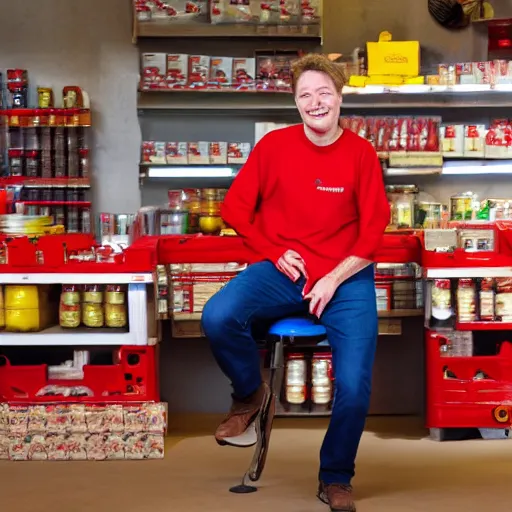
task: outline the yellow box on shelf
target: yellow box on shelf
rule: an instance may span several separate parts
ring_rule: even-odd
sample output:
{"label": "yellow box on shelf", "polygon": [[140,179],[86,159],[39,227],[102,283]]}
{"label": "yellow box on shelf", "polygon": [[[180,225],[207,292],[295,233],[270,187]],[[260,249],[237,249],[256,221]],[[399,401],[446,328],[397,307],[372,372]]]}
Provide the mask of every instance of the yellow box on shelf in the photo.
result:
{"label": "yellow box on shelf", "polygon": [[420,45],[419,41],[392,41],[392,33],[385,31],[380,33],[378,42],[367,42],[368,68],[368,76],[385,75],[418,77],[420,73]]}
{"label": "yellow box on shelf", "polygon": [[369,85],[393,86],[408,85],[422,85],[426,82],[423,76],[413,77],[408,77],[388,75],[368,76],[361,76],[351,75],[348,84],[351,87],[356,87],[363,88]]}

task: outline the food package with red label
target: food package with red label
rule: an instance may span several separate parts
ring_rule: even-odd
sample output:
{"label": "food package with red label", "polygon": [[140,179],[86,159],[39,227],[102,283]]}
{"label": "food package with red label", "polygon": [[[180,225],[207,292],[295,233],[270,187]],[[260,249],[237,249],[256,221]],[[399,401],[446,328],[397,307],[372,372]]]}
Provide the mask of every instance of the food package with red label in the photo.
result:
{"label": "food package with red label", "polygon": [[298,52],[294,51],[279,51],[274,58],[274,71],[275,73],[274,86],[276,90],[286,92],[291,92],[292,88],[292,73],[291,69],[293,61],[299,58]]}
{"label": "food package with red label", "polygon": [[210,5],[210,19],[212,24],[217,24],[228,23],[232,24],[245,23],[255,23],[259,20],[260,5],[260,0],[211,0]]}
{"label": "food package with red label", "polygon": [[205,17],[207,13],[207,0],[167,0],[166,2],[159,0],[134,0],[135,8],[138,21],[162,20],[176,22],[191,22],[201,17]]}
{"label": "food package with red label", "polygon": [[144,141],[142,144],[141,159],[142,163],[162,164],[166,163],[166,142]]}
{"label": "food package with red label", "polygon": [[276,90],[277,71],[275,57],[274,53],[270,54],[266,52],[262,53],[256,51],[256,89],[270,91]]}
{"label": "food package with red label", "polygon": [[142,70],[141,83],[141,90],[148,90],[163,89],[167,88],[167,83],[166,79],[167,73],[167,55],[164,53],[143,53],[141,57],[141,66]]}
{"label": "food package with red label", "polygon": [[166,83],[167,88],[172,89],[182,89],[186,88],[188,84],[189,62],[189,58],[187,54],[167,54]]}
{"label": "food package with red label", "polygon": [[35,434],[26,439],[29,443],[27,457],[28,461],[29,460],[35,461],[48,460],[48,448],[45,435],[40,434]]}
{"label": "food package with red label", "polygon": [[227,142],[209,142],[209,155],[210,159],[209,163],[219,165],[227,164]]}
{"label": "food package with red label", "polygon": [[495,78],[496,84],[512,84],[512,61],[506,60],[496,60],[492,62],[494,66]]}
{"label": "food package with red label", "polygon": [[172,165],[184,165],[188,164],[188,142],[167,142],[166,147],[166,163]]}
{"label": "food package with red label", "polygon": [[485,145],[484,152],[486,158],[493,158],[497,159],[504,158],[510,158],[512,155],[512,125],[508,119],[496,119],[493,120],[489,129],[485,135]]}
{"label": "food package with red label", "polygon": [[106,459],[111,460],[119,460],[125,458],[125,444],[122,435],[116,433],[112,433],[105,437],[104,448]]}
{"label": "food package with red label", "polygon": [[238,90],[250,90],[255,88],[256,80],[256,63],[255,58],[233,58],[232,87]]}
{"label": "food package with red label", "polygon": [[188,87],[195,89],[202,89],[206,88],[210,74],[210,56],[194,55],[189,55]]}
{"label": "food package with red label", "polygon": [[215,89],[219,89],[231,87],[233,80],[233,57],[210,57],[210,74],[208,84],[208,88]]}
{"label": "food package with red label", "polygon": [[250,143],[228,143],[228,164],[242,164],[246,162],[248,158],[251,151],[251,147]]}
{"label": "food package with red label", "polygon": [[68,450],[67,452],[69,460],[87,460],[86,441],[86,437],[85,433],[77,433],[75,434],[71,434],[67,439],[67,446]]}
{"label": "food package with red label", "polygon": [[509,323],[512,322],[512,278],[496,278],[496,285],[495,308],[496,320]]}
{"label": "food package with red label", "polygon": [[485,126],[486,125],[465,125],[464,148],[464,156],[469,157],[484,158],[485,154],[485,145],[487,132]]}
{"label": "food package with red label", "polygon": [[205,141],[198,142],[188,142],[188,164],[207,165],[210,163],[209,148],[209,143]]}
{"label": "food package with red label", "polygon": [[301,0],[301,24],[316,24],[320,23],[321,11],[321,0]]}
{"label": "food package with red label", "polygon": [[441,126],[440,130],[441,146],[443,155],[449,157],[464,157],[464,125],[460,124],[452,125],[445,125]]}

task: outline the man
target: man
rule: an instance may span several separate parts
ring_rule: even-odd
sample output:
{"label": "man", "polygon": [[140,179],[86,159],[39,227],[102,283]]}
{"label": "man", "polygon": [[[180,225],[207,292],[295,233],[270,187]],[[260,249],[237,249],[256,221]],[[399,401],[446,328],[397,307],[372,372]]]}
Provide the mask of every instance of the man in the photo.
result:
{"label": "man", "polygon": [[303,124],[271,131],[258,142],[227,193],[222,212],[225,222],[237,231],[254,255],[255,262],[211,298],[204,308],[202,322],[216,360],[233,386],[233,407],[214,435],[220,444],[236,444],[233,440],[245,433],[271,392],[260,376],[260,358],[252,332],[253,325],[300,313],[315,315],[325,327],[332,352],[335,378],[333,407],[329,426],[321,449],[318,497],[336,511],[355,511],[351,483],[354,474],[355,460],[369,405],[372,371],[378,331],[378,322],[372,259],[381,242],[390,214],[378,157],[370,143],[349,131],[343,131],[339,124],[344,78],[342,70],[325,56],[310,54],[301,58],[293,66],[293,93]]}

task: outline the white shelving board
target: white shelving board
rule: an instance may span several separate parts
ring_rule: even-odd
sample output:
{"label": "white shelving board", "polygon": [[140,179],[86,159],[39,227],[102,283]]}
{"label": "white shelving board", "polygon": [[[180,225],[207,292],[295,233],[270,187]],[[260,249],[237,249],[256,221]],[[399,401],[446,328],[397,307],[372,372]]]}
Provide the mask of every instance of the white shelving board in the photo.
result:
{"label": "white shelving board", "polygon": [[[35,284],[58,283],[88,284],[86,283],[103,284],[128,282],[128,320],[129,330],[125,332],[115,329],[95,329],[89,328],[63,329],[59,326],[54,326],[40,332],[18,333],[0,332],[0,346],[118,346],[122,345],[141,346],[152,344],[152,340],[148,339],[148,324],[147,309],[148,299],[147,284],[152,281],[140,282],[121,281],[115,278],[124,276],[126,278],[128,274],[69,274],[69,281],[62,281],[66,274],[56,274],[54,280],[45,280],[53,274],[28,274],[34,280],[28,281],[13,280],[12,283],[31,283]],[[97,279],[85,280],[76,280],[81,276],[93,276]],[[14,276],[15,274],[1,275],[1,281],[5,282],[5,276]],[[103,276],[105,280],[98,279],[98,276]]]}
{"label": "white shelving board", "polygon": [[149,283],[153,283],[153,275],[149,273],[128,274],[124,273],[85,273],[81,274],[75,273],[6,273],[0,275],[0,284],[114,284]]}
{"label": "white shelving board", "polygon": [[426,269],[426,278],[438,279],[461,278],[488,278],[497,277],[499,278],[512,277],[512,267],[470,267],[466,268],[462,267],[458,268],[452,268]]}

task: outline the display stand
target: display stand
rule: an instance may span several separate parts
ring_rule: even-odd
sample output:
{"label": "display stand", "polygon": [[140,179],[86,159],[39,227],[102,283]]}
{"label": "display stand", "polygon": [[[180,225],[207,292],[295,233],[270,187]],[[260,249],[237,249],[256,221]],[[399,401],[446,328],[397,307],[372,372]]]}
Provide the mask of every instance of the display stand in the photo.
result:
{"label": "display stand", "polygon": [[[97,247],[91,235],[45,235],[34,241],[24,236],[12,239],[0,237],[1,254],[0,273],[5,328],[0,334],[0,425],[10,425],[0,431],[0,458],[14,460],[98,460],[162,458],[166,419],[166,406],[160,402],[158,362],[159,329],[155,318],[154,274],[157,240],[141,240],[122,253],[112,254],[110,248]],[[87,295],[94,296],[82,287],[90,285],[99,290],[104,290],[106,285],[126,292],[95,292],[94,298],[103,297],[94,310],[103,309],[103,327],[84,327]],[[71,295],[79,297],[82,314],[81,326],[61,327],[63,311],[57,312]],[[26,328],[26,322],[10,320],[25,315],[22,304],[26,296],[38,296],[39,327]],[[116,327],[109,327],[109,311],[120,313],[120,306],[125,312],[126,320],[124,328],[116,315]],[[73,285],[74,292],[61,292],[62,285]],[[17,300],[18,308],[15,312],[8,301]],[[17,350],[22,347],[32,347],[30,353]],[[60,295],[60,305],[55,306],[54,297]],[[107,304],[117,304],[116,309]]]}
{"label": "display stand", "polygon": [[507,315],[507,287],[512,275],[512,253],[510,249],[510,222],[498,222],[493,226],[496,238],[496,251],[470,252],[459,249],[451,253],[424,251],[423,256],[426,285],[426,359],[427,425],[434,440],[448,439],[453,430],[479,430],[482,437],[507,437],[512,411],[509,400],[512,389],[512,348],[511,344],[512,322]]}

